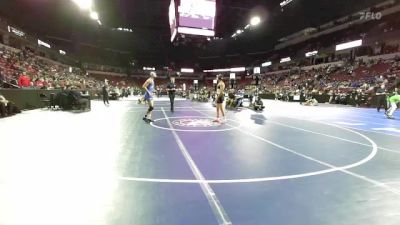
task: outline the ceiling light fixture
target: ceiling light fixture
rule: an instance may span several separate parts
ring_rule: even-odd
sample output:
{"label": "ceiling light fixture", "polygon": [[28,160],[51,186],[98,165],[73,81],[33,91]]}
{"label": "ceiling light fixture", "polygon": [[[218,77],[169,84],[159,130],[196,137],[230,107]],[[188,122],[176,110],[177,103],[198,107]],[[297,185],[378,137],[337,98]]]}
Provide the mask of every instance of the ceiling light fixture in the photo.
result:
{"label": "ceiling light fixture", "polygon": [[99,16],[97,12],[93,11],[91,11],[90,14],[90,18],[93,20],[99,20]]}
{"label": "ceiling light fixture", "polygon": [[255,16],[251,18],[250,22],[251,26],[256,26],[260,24],[261,22],[261,18],[259,16]]}
{"label": "ceiling light fixture", "polygon": [[93,1],[91,0],[72,0],[74,3],[78,5],[78,7],[84,10],[89,10],[91,9],[93,5]]}

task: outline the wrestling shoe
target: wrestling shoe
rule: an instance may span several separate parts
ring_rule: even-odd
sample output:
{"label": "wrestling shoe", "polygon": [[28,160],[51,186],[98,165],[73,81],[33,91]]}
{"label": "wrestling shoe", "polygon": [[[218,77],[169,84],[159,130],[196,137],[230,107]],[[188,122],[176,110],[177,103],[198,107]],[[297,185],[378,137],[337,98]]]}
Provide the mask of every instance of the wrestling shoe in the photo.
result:
{"label": "wrestling shoe", "polygon": [[218,118],[212,121],[214,123],[220,123],[220,119]]}

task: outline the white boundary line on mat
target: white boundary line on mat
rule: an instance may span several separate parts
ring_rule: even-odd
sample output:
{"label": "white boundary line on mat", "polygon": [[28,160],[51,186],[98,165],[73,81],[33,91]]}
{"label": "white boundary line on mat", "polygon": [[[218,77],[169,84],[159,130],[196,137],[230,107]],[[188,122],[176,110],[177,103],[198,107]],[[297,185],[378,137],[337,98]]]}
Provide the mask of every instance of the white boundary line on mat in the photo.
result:
{"label": "white boundary line on mat", "polygon": [[[223,179],[207,180],[199,181],[201,180],[179,179],[160,179],[150,178],[128,177],[119,177],[120,180],[146,182],[171,183],[198,183],[221,184],[246,183],[254,183],[261,182],[282,180],[295,179],[325,174],[344,170],[356,167],[366,163],[372,159],[377,154],[378,150],[376,143],[364,135],[358,132],[349,129],[334,125],[330,125],[350,132],[351,132],[360,136],[367,140],[371,144],[372,148],[371,152],[368,156],[361,160],[355,163],[341,167],[329,166],[330,168],[323,170],[305,173],[288,175],[281,176],[267,177],[254,178],[232,179]],[[273,143],[277,147],[293,153],[298,153],[293,150],[287,148],[283,146]],[[263,141],[271,144],[270,141],[257,136],[257,138]],[[237,131],[244,132],[242,128]],[[307,157],[309,156],[302,155],[302,156]],[[309,157],[310,160],[314,158]],[[206,114],[199,112],[204,115]]]}
{"label": "white boundary line on mat", "polygon": [[[231,225],[232,223],[221,204],[218,198],[213,190],[209,184],[204,182],[201,182],[200,185],[208,201],[217,220],[220,225]],[[198,181],[204,181],[205,179],[203,175],[197,166],[180,138],[175,130],[171,130],[175,140],[181,152],[189,166],[193,174]],[[168,124],[172,128],[172,124],[164,110],[164,108],[162,108],[163,113]]]}
{"label": "white boundary line on mat", "polygon": [[[373,150],[370,155],[366,158],[354,164],[342,167],[337,167],[333,165],[314,158],[285,147],[268,140],[252,133],[243,129],[239,130],[240,132],[265,142],[278,148],[286,151],[301,157],[317,163],[331,168],[349,175],[360,179],[380,187],[396,195],[400,195],[400,190],[392,187],[384,183],[367,177],[350,171],[348,169],[356,167],[366,163],[372,159],[377,154],[378,150],[377,144],[372,140],[366,136],[353,130],[346,128],[333,124],[325,123],[321,122],[319,123],[339,128],[359,135],[370,142],[372,146]],[[201,114],[206,115],[204,112],[198,112]]]}

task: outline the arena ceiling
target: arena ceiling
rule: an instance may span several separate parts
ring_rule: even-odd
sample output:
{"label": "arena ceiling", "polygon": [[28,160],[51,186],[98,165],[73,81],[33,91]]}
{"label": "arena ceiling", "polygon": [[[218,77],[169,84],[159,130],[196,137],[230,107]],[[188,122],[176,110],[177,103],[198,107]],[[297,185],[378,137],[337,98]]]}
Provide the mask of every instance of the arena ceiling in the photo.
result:
{"label": "arena ceiling", "polygon": [[[169,43],[170,33],[168,21],[168,14],[169,0],[95,0],[94,5],[99,14],[103,26],[99,27],[96,23],[88,18],[87,14],[83,13],[69,0],[0,0],[0,15],[18,25],[28,32],[32,32],[40,36],[57,37],[68,40],[74,40],[110,48],[131,52],[133,57],[146,57],[156,59],[160,62],[172,59],[187,58],[190,54],[182,54],[186,48],[195,48],[200,46],[173,46]],[[200,55],[222,55],[235,52],[237,48],[241,51],[266,51],[272,48],[278,39],[307,27],[316,26],[383,1],[381,0],[294,0],[282,11],[279,4],[282,0],[217,0],[216,36],[223,38],[224,43],[220,49],[213,46],[211,51],[202,51],[190,50],[193,60]],[[237,29],[242,28],[247,24],[251,16],[257,14],[261,15],[265,21],[256,29],[237,40],[233,41],[230,37]],[[114,35],[107,28],[125,27],[132,29],[132,33]],[[205,50],[208,46],[201,46]]]}

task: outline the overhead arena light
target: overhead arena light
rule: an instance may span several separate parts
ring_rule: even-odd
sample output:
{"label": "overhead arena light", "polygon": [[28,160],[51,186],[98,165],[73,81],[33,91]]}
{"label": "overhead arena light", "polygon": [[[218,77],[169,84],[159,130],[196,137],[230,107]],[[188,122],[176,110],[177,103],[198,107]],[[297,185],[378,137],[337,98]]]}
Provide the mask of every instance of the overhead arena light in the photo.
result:
{"label": "overhead arena light", "polygon": [[66,52],[62,50],[59,50],[59,53],[62,55],[66,55]]}
{"label": "overhead arena light", "polygon": [[102,24],[100,20],[97,20],[97,22],[99,25],[103,25]]}
{"label": "overhead arena light", "polygon": [[286,6],[287,5],[294,0],[285,0],[281,2],[280,5],[282,7]]}
{"label": "overhead arena light", "polygon": [[84,10],[88,10],[92,8],[93,4],[93,1],[91,0],[72,0],[74,3],[78,5],[78,7]]}
{"label": "overhead arena light", "polygon": [[155,71],[155,68],[153,67],[143,67],[143,70],[146,71]]}
{"label": "overhead arena light", "polygon": [[202,72],[229,72],[232,70],[230,69],[214,69],[210,70],[205,70]]}
{"label": "overhead arena light", "polygon": [[129,28],[124,28],[120,27],[118,28],[112,28],[112,30],[122,31],[129,32],[133,32],[133,30]]}
{"label": "overhead arena light", "polygon": [[247,69],[244,67],[237,67],[236,68],[232,68],[231,67],[230,72],[243,72]]}
{"label": "overhead arena light", "polygon": [[243,30],[240,30],[240,29],[236,31],[236,34],[240,34],[243,33]]}
{"label": "overhead arena light", "polygon": [[349,42],[337,45],[336,46],[336,51],[338,51],[352,48],[361,46],[362,44],[362,40],[358,40],[350,42]]}
{"label": "overhead arena light", "polygon": [[259,16],[255,16],[251,18],[250,22],[251,26],[256,26],[260,24],[261,22],[261,18]]}
{"label": "overhead arena light", "polygon": [[19,30],[16,28],[9,26],[8,27],[8,31],[15,34],[16,35],[20,37],[26,36],[25,35],[25,33],[24,32]]}
{"label": "overhead arena light", "polygon": [[262,63],[262,67],[267,67],[272,65],[272,62],[269,61],[269,62]]}
{"label": "overhead arena light", "polygon": [[188,68],[182,68],[181,71],[183,73],[194,73],[194,69]]}
{"label": "overhead arena light", "polygon": [[38,44],[39,46],[43,46],[47,48],[51,48],[50,44],[47,43],[42,41],[39,39],[38,40]]}
{"label": "overhead arena light", "polygon": [[219,69],[205,70],[202,72],[243,72],[247,69],[244,67],[235,67],[237,68],[233,68]]}
{"label": "overhead arena light", "polygon": [[312,52],[308,52],[304,55],[307,57],[311,57],[314,56],[318,54],[318,51],[310,51]]}
{"label": "overhead arena light", "polygon": [[285,57],[287,58],[282,58],[280,61],[280,63],[290,62],[291,60],[291,58],[289,57]]}
{"label": "overhead arena light", "polygon": [[90,14],[90,18],[93,20],[99,20],[99,16],[97,12],[93,11],[91,11]]}

